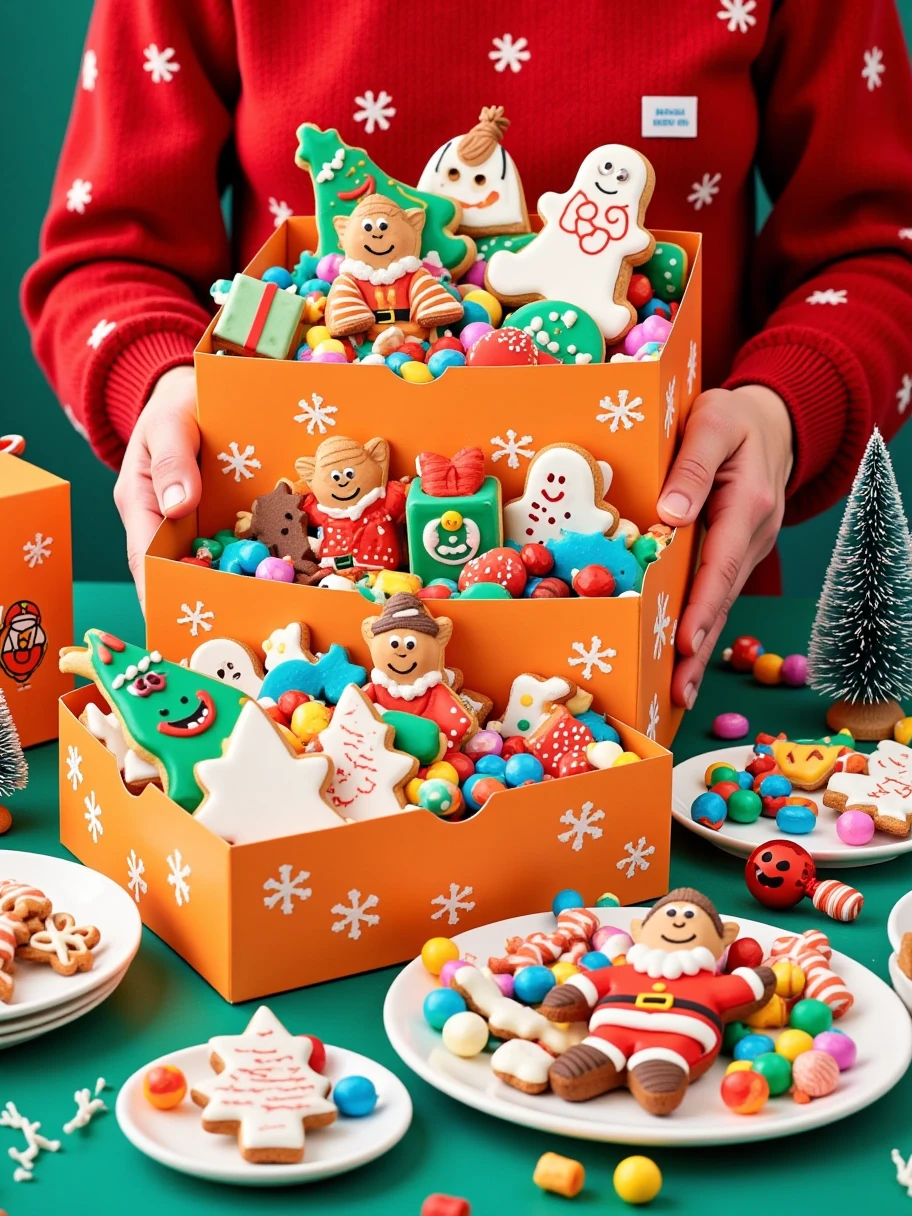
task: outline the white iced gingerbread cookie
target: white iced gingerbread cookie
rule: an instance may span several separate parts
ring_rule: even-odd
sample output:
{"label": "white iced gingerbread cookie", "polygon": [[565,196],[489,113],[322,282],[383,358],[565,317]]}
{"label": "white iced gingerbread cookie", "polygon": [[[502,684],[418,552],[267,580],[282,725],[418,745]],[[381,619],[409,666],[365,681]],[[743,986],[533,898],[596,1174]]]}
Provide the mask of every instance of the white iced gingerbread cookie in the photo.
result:
{"label": "white iced gingerbread cookie", "polygon": [[561,677],[546,678],[533,673],[523,673],[515,678],[511,686],[508,702],[500,724],[489,723],[490,728],[496,727],[504,738],[519,736],[526,739],[548,715],[557,703],[566,702],[573,692],[573,684]]}
{"label": "white iced gingerbread cookie", "polygon": [[243,692],[252,698],[258,698],[263,679],[263,668],[257,656],[248,647],[237,641],[225,638],[212,638],[202,643],[192,654],[189,661],[190,670],[209,676]]}
{"label": "white iced gingerbread cookie", "polygon": [[192,1100],[202,1108],[202,1127],[210,1133],[236,1135],[240,1154],[251,1163],[294,1163],[305,1159],[305,1131],[333,1123],[338,1110],[329,1097],[331,1082],[308,1066],[314,1045],[308,1036],[292,1036],[267,1006],[260,1006],[241,1035],[216,1036],[209,1040],[210,1059],[219,1076],[196,1083],[191,1092]]}
{"label": "white iced gingerbread cookie", "polygon": [[538,212],[545,224],[537,238],[517,253],[504,250],[494,253],[486,269],[486,286],[506,301],[521,302],[541,298],[565,300],[591,314],[610,343],[619,339],[636,321],[636,312],[625,299],[632,266],[648,259],[655,245],[653,236],[643,225],[654,182],[652,166],[639,152],[623,145],[609,144],[595,149],[585,158],[569,191],[563,194],[548,192],[538,199]]}
{"label": "white iced gingerbread cookie", "polygon": [[605,473],[599,462],[583,449],[571,444],[553,444],[539,450],[528,467],[523,495],[504,506],[504,539],[520,546],[530,543],[545,543],[550,539],[559,540],[563,531],[589,534],[596,533],[611,534],[616,529],[619,517],[617,510],[602,499],[605,492]]}
{"label": "white iced gingerbread cookie", "polygon": [[243,708],[221,758],[200,761],[195,770],[197,781],[206,794],[194,816],[213,832],[232,844],[245,844],[343,825],[343,818],[332,809],[325,797],[332,775],[332,763],[325,754],[295,755],[268,715],[252,700]]}
{"label": "white iced gingerbread cookie", "polygon": [[491,1067],[497,1077],[515,1089],[531,1094],[541,1093],[549,1088],[549,1071],[554,1062],[554,1056],[538,1044],[520,1039],[510,1039],[502,1044],[491,1056]]}
{"label": "white iced gingerbread cookie", "polygon": [[292,623],[283,628],[275,629],[262,644],[265,655],[265,669],[268,673],[281,663],[290,660],[312,660],[312,655],[308,652],[309,634],[308,628],[300,623]]}
{"label": "white iced gingerbread cookie", "polygon": [[823,804],[841,811],[861,810],[870,815],[878,829],[899,837],[908,837],[912,823],[912,750],[892,740],[883,740],[867,758],[867,774],[836,772],[829,778]]}

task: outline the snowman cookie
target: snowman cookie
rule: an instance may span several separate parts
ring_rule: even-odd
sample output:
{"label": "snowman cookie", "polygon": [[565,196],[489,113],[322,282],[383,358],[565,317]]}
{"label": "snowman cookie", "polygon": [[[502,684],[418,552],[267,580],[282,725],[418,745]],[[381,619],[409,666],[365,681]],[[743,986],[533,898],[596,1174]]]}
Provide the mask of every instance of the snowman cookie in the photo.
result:
{"label": "snowman cookie", "polygon": [[546,351],[563,363],[573,365],[604,362],[605,341],[597,323],[589,314],[562,300],[544,300],[523,305],[507,318],[507,324],[520,329],[534,341],[539,349]]}
{"label": "snowman cookie", "polygon": [[550,540],[559,541],[564,532],[611,535],[617,530],[619,512],[602,498],[606,490],[607,469],[582,448],[571,444],[553,444],[540,449],[529,465],[523,495],[504,506],[504,540],[520,546],[530,543],[545,543]]}
{"label": "snowman cookie", "polygon": [[538,200],[538,211],[545,225],[536,238],[519,252],[500,250],[492,255],[486,269],[485,286],[501,300],[518,304],[540,299],[566,300],[593,316],[607,341],[618,341],[636,321],[636,311],[625,297],[633,266],[649,259],[656,244],[652,235],[644,226],[645,214],[655,184],[651,163],[636,150],[619,144],[605,144],[591,152],[582,163],[572,186],[565,194],[546,193]]}

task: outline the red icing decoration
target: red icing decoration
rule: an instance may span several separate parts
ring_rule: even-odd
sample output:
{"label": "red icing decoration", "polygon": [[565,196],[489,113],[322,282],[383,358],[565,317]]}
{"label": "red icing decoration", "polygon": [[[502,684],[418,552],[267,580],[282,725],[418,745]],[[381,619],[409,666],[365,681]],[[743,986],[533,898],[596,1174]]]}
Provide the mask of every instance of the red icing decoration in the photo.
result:
{"label": "red icing decoration", "polygon": [[272,302],[278,290],[277,283],[267,281],[264,285],[264,290],[258,304],[247,335],[244,342],[244,349],[253,352],[256,348],[264,330]]}
{"label": "red icing decoration", "polygon": [[532,338],[520,330],[513,327],[506,327],[486,333],[471,347],[466,356],[466,365],[471,366],[536,366],[539,361],[539,352]]}
{"label": "red icing decoration", "polygon": [[110,665],[113,661],[113,657],[110,650],[104,644],[99,644],[97,648],[97,656],[103,665]]}
{"label": "red icing decoration", "polygon": [[471,496],[479,491],[485,479],[484,464],[484,454],[479,447],[467,447],[460,450],[450,459],[432,452],[422,452],[418,459],[422,489],[429,497]]}
{"label": "red icing decoration", "polygon": [[566,777],[585,772],[592,771],[592,767],[588,762],[583,752],[575,751],[561,757],[558,766],[557,777]]}
{"label": "red icing decoration", "polygon": [[[199,704],[193,712],[197,716],[203,707],[208,710],[207,715],[192,722],[188,721],[189,717],[177,722],[160,721],[157,727],[158,732],[169,737],[188,738],[200,735],[209,729],[214,723],[216,719],[216,708],[212,698],[208,692],[200,689],[197,693]],[[187,721],[187,726],[181,723]]]}
{"label": "red icing decoration", "polygon": [[105,644],[112,650],[119,653],[125,651],[125,643],[115,636],[105,632],[100,632],[96,635],[99,641]]}
{"label": "red icing decoration", "polygon": [[564,706],[558,706],[545,721],[527,740],[528,750],[540,760],[547,774],[556,777],[561,776],[560,763],[562,758],[577,752],[584,753],[587,745],[594,741],[592,733],[585,724],[579,722]]}

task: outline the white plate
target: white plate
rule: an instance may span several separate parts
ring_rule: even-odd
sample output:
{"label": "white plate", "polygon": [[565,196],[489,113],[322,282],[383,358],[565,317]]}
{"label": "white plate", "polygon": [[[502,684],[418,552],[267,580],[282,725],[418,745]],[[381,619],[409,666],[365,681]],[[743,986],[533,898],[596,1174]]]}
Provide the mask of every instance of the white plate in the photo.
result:
{"label": "white plate", "polygon": [[63,1004],[23,1018],[5,1022],[0,1025],[0,1045],[7,1037],[33,1027],[52,1024],[70,1012],[87,1007],[103,992],[108,993],[113,991],[120,983],[126,974],[126,969],[104,985]]}
{"label": "white plate", "polygon": [[902,936],[906,932],[912,932],[912,890],[899,900],[892,908],[888,918],[887,931],[891,947],[896,953],[900,950]]}
{"label": "white plate", "polygon": [[912,1014],[912,982],[899,968],[897,955],[894,951],[888,961],[888,969],[894,989],[908,1010]]}
{"label": "white plate", "polygon": [[10,850],[0,850],[0,877],[27,882],[44,891],[52,901],[54,910],[70,912],[79,924],[95,924],[101,933],[101,941],[93,952],[94,960],[91,970],[68,977],[60,976],[48,965],[17,963],[14,991],[10,1003],[0,1004],[0,1033],[6,1024],[72,1002],[100,988],[125,971],[138,951],[142,928],[141,918],[133,900],[121,887],[103,875],[78,864],[58,858]]}
{"label": "white plate", "polygon": [[[527,1095],[502,1083],[493,1075],[488,1052],[467,1061],[451,1054],[442,1045],[440,1034],[427,1025],[422,1013],[423,999],[437,985],[418,959],[409,964],[393,982],[384,1005],[384,1025],[394,1049],[414,1072],[447,1095],[483,1112],[524,1126],[577,1138],[625,1144],[683,1146],[751,1142],[791,1135],[832,1123],[866,1107],[888,1092],[903,1076],[912,1058],[912,1023],[894,992],[871,972],[849,958],[834,952],[831,965],[856,998],[853,1008],[837,1024],[857,1042],[858,1056],[855,1065],[840,1076],[839,1088],[830,1096],[800,1106],[787,1095],[771,1099],[759,1114],[741,1117],[725,1108],[718,1091],[729,1059],[720,1057],[703,1079],[693,1084],[679,1109],[666,1119],[648,1115],[624,1089],[584,1103],[568,1103],[553,1094]],[[554,915],[544,913],[515,918],[469,931],[454,938],[462,954],[482,959],[503,954],[506,937],[554,929]],[[742,935],[754,937],[765,950],[784,930],[753,921],[740,920]],[[602,923],[626,928],[633,918],[644,915],[646,908],[595,909]]]}
{"label": "white plate", "polygon": [[102,988],[95,990],[81,1001],[62,1010],[56,1009],[48,1018],[28,1019],[29,1025],[25,1026],[18,1025],[0,1035],[0,1051],[45,1035],[80,1018],[104,1002],[118,987],[126,972],[124,972]]}
{"label": "white plate", "polygon": [[323,1073],[334,1084],[346,1075],[363,1075],[373,1082],[380,1097],[373,1113],[357,1119],[340,1116],[331,1125],[306,1134],[306,1159],[298,1164],[251,1165],[239,1153],[236,1137],[204,1132],[200,1110],[188,1096],[179,1107],[170,1111],[157,1111],[143,1097],[143,1077],[156,1064],[174,1064],[184,1072],[190,1090],[195,1082],[212,1078],[209,1045],[203,1044],[178,1051],[144,1065],[125,1082],[118,1095],[115,1113],[122,1131],[135,1147],[163,1165],[193,1176],[235,1185],[272,1187],[312,1182],[352,1170],[388,1152],[405,1134],[412,1120],[412,1103],[404,1084],[385,1067],[355,1052],[327,1045],[327,1063]]}
{"label": "white plate", "polygon": [[738,856],[747,857],[757,845],[779,838],[794,840],[809,852],[819,867],[844,869],[880,863],[912,850],[912,835],[902,839],[877,831],[866,846],[848,846],[840,839],[836,830],[837,812],[823,805],[824,790],[811,792],[795,790],[796,796],[806,797],[817,804],[819,812],[816,828],[806,835],[788,835],[777,828],[775,820],[761,816],[754,824],[739,824],[726,820],[718,832],[691,819],[691,806],[695,798],[706,790],[704,775],[710,763],[727,762],[737,770],[743,770],[753,757],[752,745],[746,742],[736,746],[722,748],[693,757],[675,766],[673,773],[672,816],[687,829],[708,840],[723,851]]}

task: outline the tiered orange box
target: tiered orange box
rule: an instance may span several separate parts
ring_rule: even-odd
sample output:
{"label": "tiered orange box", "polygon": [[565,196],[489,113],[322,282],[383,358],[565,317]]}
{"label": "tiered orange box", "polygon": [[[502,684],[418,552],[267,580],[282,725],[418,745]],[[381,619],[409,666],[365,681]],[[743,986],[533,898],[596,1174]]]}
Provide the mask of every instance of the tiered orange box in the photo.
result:
{"label": "tiered orange box", "polygon": [[[60,702],[61,791],[61,840],[80,860],[116,881],[135,898],[144,923],[186,959],[227,1001],[242,1001],[403,961],[416,955],[425,940],[549,906],[557,889],[575,887],[591,903],[610,889],[627,905],[663,894],[668,888],[672,757],[662,747],[614,719],[624,746],[643,757],[642,762],[495,794],[476,816],[451,825],[422,810],[261,843],[230,846],[154,787],[132,796],[122,783],[114,758],[78,719],[89,701],[102,702],[93,687],[80,687]],[[477,682],[478,672],[470,668],[466,677]]]}
{"label": "tiered orange box", "polygon": [[0,537],[0,688],[4,693],[24,747],[57,737],[58,698],[73,686],[72,677],[60,673],[55,659],[59,648],[72,642],[72,574],[69,483],[11,454],[0,454],[0,511],[5,522]]}

